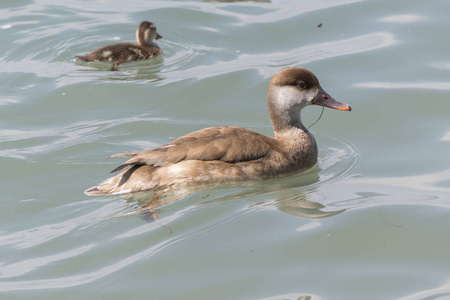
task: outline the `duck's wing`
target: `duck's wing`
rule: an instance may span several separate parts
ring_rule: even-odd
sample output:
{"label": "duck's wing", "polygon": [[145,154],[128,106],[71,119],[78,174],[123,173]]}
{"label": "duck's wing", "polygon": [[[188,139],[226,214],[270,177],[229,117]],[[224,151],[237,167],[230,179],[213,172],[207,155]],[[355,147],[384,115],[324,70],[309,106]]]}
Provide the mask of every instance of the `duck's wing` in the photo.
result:
{"label": "duck's wing", "polygon": [[142,165],[163,166],[170,163],[176,163],[185,160],[193,160],[210,161],[217,160],[232,163],[255,160],[266,157],[272,153],[272,151],[277,150],[277,144],[273,138],[266,136],[244,128],[227,126],[228,127],[213,127],[200,130],[181,137],[167,144],[151,150],[140,152],[131,152],[123,153],[117,156],[133,157],[123,164],[112,171],[113,172],[119,171],[129,166],[136,165]]}
{"label": "duck's wing", "polygon": [[120,153],[111,155],[107,157],[107,159],[111,158],[122,157],[130,158],[134,157],[139,154],[145,151],[146,150],[141,150],[143,151],[133,151]]}
{"label": "duck's wing", "polygon": [[146,59],[156,55],[156,53],[152,53],[146,48],[133,43],[120,43],[116,44],[110,45],[96,49],[86,55],[80,56],[75,57],[85,61],[120,61],[118,62],[132,61]]}

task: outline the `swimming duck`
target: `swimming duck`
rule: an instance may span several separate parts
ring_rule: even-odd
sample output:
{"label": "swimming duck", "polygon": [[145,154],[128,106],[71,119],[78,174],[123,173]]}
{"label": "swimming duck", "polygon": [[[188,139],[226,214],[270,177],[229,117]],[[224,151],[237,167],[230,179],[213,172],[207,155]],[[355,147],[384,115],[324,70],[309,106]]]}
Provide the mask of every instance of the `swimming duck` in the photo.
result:
{"label": "swimming duck", "polygon": [[107,61],[114,62],[113,66],[111,70],[117,70],[118,65],[124,62],[150,59],[162,53],[161,48],[152,40],[156,39],[157,40],[163,37],[157,33],[155,24],[144,20],[138,27],[136,31],[136,37],[137,43],[120,43],[107,46],[94,50],[88,54],[75,57],[79,59],[88,62],[94,61],[95,62],[105,62]]}
{"label": "swimming duck", "polygon": [[271,137],[241,127],[227,126],[205,128],[183,136],[169,143],[150,150],[121,153],[109,157],[127,157],[127,161],[110,172],[123,171],[99,185],[85,190],[86,195],[103,195],[129,193],[148,190],[163,191],[188,185],[246,180],[266,179],[304,171],[314,166],[317,162],[318,150],[314,137],[301,122],[300,113],[303,108],[310,105],[317,105],[339,110],[350,111],[351,107],[335,100],[322,89],[316,76],[309,70],[297,67],[288,67],[276,73],[270,81],[267,96],[268,109],[275,136]]}

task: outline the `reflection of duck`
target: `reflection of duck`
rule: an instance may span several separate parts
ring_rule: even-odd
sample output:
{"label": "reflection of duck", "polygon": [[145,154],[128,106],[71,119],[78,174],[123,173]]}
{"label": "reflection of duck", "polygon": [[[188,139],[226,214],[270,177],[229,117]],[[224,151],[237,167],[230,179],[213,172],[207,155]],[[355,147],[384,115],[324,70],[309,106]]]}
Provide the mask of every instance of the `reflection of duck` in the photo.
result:
{"label": "reflection of duck", "polygon": [[148,21],[144,21],[137,27],[136,36],[137,43],[120,43],[107,46],[94,50],[88,54],[81,56],[75,56],[79,59],[88,62],[94,61],[95,62],[115,62],[111,70],[117,70],[117,66],[121,63],[129,61],[135,61],[149,59],[161,54],[163,50],[152,40],[163,38],[157,32],[156,25]]}
{"label": "reflection of duck", "polygon": [[[313,184],[319,181],[319,168],[314,168],[305,176],[294,176],[287,178],[282,178],[272,179],[264,182],[258,181],[249,181],[214,184],[191,186],[187,186],[181,189],[171,190],[160,197],[155,195],[155,191],[146,191],[127,194],[119,196],[129,202],[136,202],[140,207],[128,212],[115,214],[111,217],[119,217],[137,214],[149,223],[155,221],[161,226],[172,232],[168,224],[164,225],[158,219],[160,213],[165,210],[171,210],[167,206],[190,194],[197,193],[193,198],[201,201],[195,205],[202,205],[233,200],[246,198],[251,199],[248,203],[248,208],[253,208],[265,210],[275,208],[280,211],[297,217],[309,219],[318,219],[327,218],[345,212],[347,209],[336,209],[336,206],[332,207],[328,207],[320,202],[315,202],[310,200],[314,196],[322,196],[315,191],[302,188],[300,186]],[[318,223],[309,223],[301,229],[308,229],[312,226],[316,226]],[[161,210],[161,206],[166,208]]]}
{"label": "reflection of duck", "polygon": [[327,207],[321,203],[308,200],[306,196],[295,190],[281,194],[278,198],[274,204],[277,209],[281,211],[297,217],[303,218],[314,219],[320,219],[330,217],[341,213],[345,211],[346,209],[327,210]]}
{"label": "reflection of duck", "polygon": [[126,157],[131,158],[111,172],[115,172],[128,168],[116,176],[84,192],[89,195],[102,195],[127,193],[148,190],[158,190],[162,192],[169,189],[192,184],[201,184],[244,180],[265,179],[307,170],[316,164],[318,151],[316,143],[312,135],[303,125],[300,118],[300,111],[305,107],[313,104],[340,110],[351,111],[350,106],[336,101],[322,89],[316,76],[304,68],[292,67],[280,71],[270,80],[267,99],[270,117],[274,128],[275,138],[266,136],[244,128],[230,126],[206,128],[181,137],[167,144],[151,150],[130,152],[115,155],[111,157]]}

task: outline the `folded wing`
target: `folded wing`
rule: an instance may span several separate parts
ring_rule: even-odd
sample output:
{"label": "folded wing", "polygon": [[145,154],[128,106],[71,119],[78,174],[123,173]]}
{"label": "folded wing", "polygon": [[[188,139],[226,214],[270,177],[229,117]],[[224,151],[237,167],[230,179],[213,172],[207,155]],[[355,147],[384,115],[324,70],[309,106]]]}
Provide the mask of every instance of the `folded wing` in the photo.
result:
{"label": "folded wing", "polygon": [[276,148],[273,138],[266,136],[244,128],[226,126],[228,127],[216,127],[206,128],[189,134],[179,138],[169,143],[151,150],[129,152],[113,155],[110,157],[133,157],[112,171],[111,173],[119,171],[129,166],[136,165],[143,165],[162,166],[179,162],[183,160],[194,160],[209,161],[218,160],[231,163],[235,163],[254,160],[266,157]]}

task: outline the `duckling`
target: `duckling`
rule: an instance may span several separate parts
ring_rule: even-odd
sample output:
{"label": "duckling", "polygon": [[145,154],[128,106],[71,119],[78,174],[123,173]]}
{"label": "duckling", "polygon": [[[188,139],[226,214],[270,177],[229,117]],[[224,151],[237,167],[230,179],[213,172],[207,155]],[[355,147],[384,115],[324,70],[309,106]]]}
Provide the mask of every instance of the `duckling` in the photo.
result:
{"label": "duckling", "polygon": [[124,62],[150,59],[161,54],[162,52],[161,48],[152,40],[156,39],[157,40],[163,38],[162,36],[157,33],[156,26],[155,24],[148,21],[143,21],[138,27],[136,31],[136,37],[137,43],[120,43],[107,46],[95,50],[85,55],[75,57],[79,59],[88,62],[94,61],[95,62],[102,62],[109,61],[114,63],[111,71],[117,70],[118,65]]}
{"label": "duckling", "polygon": [[123,171],[99,185],[85,190],[86,195],[103,195],[129,193],[155,189],[158,193],[190,185],[247,180],[261,180],[301,172],[313,167],[317,163],[318,149],[314,137],[301,122],[300,111],[308,105],[317,105],[344,111],[351,111],[351,107],[334,99],[322,89],[316,76],[309,70],[297,67],[290,67],[277,72],[270,81],[267,96],[268,110],[276,137],[267,136],[245,128],[230,126],[210,127],[183,136],[169,143],[150,150],[121,153],[109,157],[125,157],[130,159],[110,172]]}

